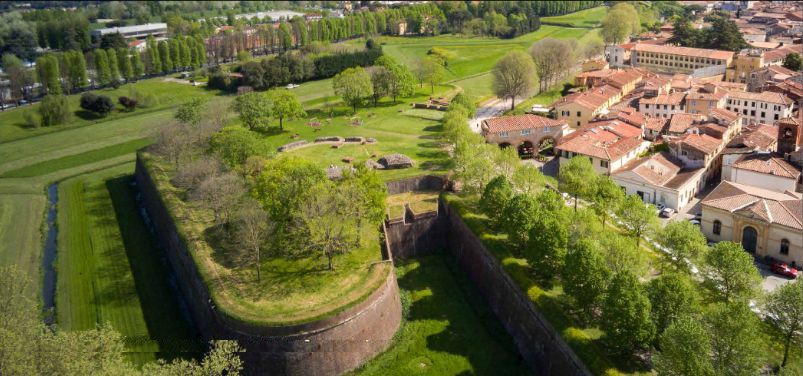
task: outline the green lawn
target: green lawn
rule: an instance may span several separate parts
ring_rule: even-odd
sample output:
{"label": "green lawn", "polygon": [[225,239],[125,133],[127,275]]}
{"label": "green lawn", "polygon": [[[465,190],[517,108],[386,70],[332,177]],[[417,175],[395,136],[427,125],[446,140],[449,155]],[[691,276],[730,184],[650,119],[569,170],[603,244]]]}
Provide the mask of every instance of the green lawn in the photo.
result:
{"label": "green lawn", "polygon": [[[38,277],[41,263],[42,234],[41,225],[46,209],[46,198],[43,191],[37,194],[0,194],[0,266],[15,265],[27,275]],[[31,278],[27,291],[32,296],[37,296],[40,292],[38,279]]]}
{"label": "green lawn", "polygon": [[[441,112],[433,110],[411,109],[411,102],[424,101],[431,95],[429,87],[423,87],[414,98],[401,99],[395,104],[388,99],[381,101],[377,107],[371,106],[358,108],[358,116],[364,121],[362,126],[351,126],[352,113],[350,108],[343,107],[339,101],[335,111],[336,116],[327,120],[327,114],[319,109],[307,109],[308,117],[285,122],[285,128],[283,132],[274,131],[262,136],[267,148],[273,151],[285,144],[295,141],[290,135],[298,134],[300,140],[312,142],[315,138],[325,136],[359,136],[376,138],[378,143],[365,145],[353,144],[346,144],[338,149],[329,144],[313,145],[286,152],[295,155],[302,156],[325,168],[331,165],[345,165],[342,159],[349,157],[355,158],[355,163],[363,163],[368,159],[377,159],[385,154],[402,153],[412,158],[415,163],[414,168],[383,171],[378,172],[383,179],[390,180],[429,173],[444,173],[449,163],[447,153],[441,147],[439,136],[441,126],[438,119],[443,116]],[[445,95],[453,91],[452,86],[437,86],[435,95]],[[312,118],[318,119],[323,125],[320,130],[313,129],[305,124]]]}
{"label": "green lawn", "polygon": [[59,327],[69,330],[91,329],[100,324],[109,323],[125,337],[131,359],[140,363],[156,359],[158,351],[165,352],[164,357],[173,357],[181,340],[189,342],[194,339],[194,332],[181,315],[174,293],[169,284],[167,268],[160,261],[160,251],[138,212],[135,199],[136,191],[130,186],[134,165],[130,163],[65,180],[59,184],[57,275],[56,315]]}
{"label": "green lawn", "polygon": [[589,28],[598,27],[603,18],[607,15],[608,8],[604,6],[599,6],[601,7],[592,8],[560,16],[543,17],[541,19],[542,24],[566,26],[585,28]]}
{"label": "green lawn", "polygon": [[514,343],[465,274],[450,256],[441,254],[397,262],[396,269],[399,286],[410,298],[409,316],[391,348],[354,373],[361,376],[376,375],[523,375],[531,374],[526,365],[520,361]]}
{"label": "green lawn", "polygon": [[[132,117],[136,118],[145,113],[173,107],[175,105],[183,102],[194,96],[213,97],[217,91],[203,89],[189,85],[163,81],[163,77],[159,77],[140,81],[132,84],[122,86],[116,89],[108,88],[94,91],[97,93],[109,96],[118,108],[104,118],[100,118],[81,109],[79,105],[80,99],[80,94],[67,96],[74,113],[71,120],[66,124],[47,127],[30,128],[25,124],[23,113],[30,110],[37,111],[39,103],[17,109],[0,112],[0,144],[15,140],[33,136],[62,131],[66,129],[84,126],[97,123],[105,123],[114,120]],[[151,93],[156,97],[158,104],[150,108],[138,109],[133,112],[122,111],[122,107],[116,104],[119,96],[130,96],[132,87],[143,93]]]}

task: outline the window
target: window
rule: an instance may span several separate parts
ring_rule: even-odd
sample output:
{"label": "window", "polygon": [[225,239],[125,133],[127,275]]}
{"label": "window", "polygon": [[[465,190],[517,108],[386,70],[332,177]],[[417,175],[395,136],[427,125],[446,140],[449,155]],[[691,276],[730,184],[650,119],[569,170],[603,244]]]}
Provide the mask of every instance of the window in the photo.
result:
{"label": "window", "polygon": [[645,108],[647,109],[651,108],[649,107],[650,105],[649,104],[645,104]]}
{"label": "window", "polygon": [[527,129],[523,130],[521,130],[520,133],[522,136],[529,135],[531,132],[531,130]]}
{"label": "window", "polygon": [[764,111],[761,112],[761,116],[762,118],[766,117],[766,115]]}
{"label": "window", "polygon": [[543,129],[543,133],[549,133],[550,131],[550,127],[544,127]]}
{"label": "window", "polygon": [[779,115],[777,113],[775,114],[774,115],[774,120],[778,121],[777,120],[779,119]]}
{"label": "window", "polygon": [[604,160],[600,160],[600,166],[604,168],[608,168],[608,163],[609,165],[608,161]]}
{"label": "window", "polygon": [[718,235],[722,234],[721,233],[721,223],[719,220],[715,220],[713,223],[713,234]]}
{"label": "window", "polygon": [[577,117],[581,117],[582,116],[580,111],[577,111]]}
{"label": "window", "polygon": [[579,128],[580,125],[580,121],[576,121],[578,122],[576,123]]}
{"label": "window", "polygon": [[756,112],[755,110],[751,110],[750,113],[751,116],[755,116]]}
{"label": "window", "polygon": [[508,138],[508,132],[500,132],[500,138]]}
{"label": "window", "polygon": [[780,254],[784,255],[788,255],[789,253],[789,240],[787,239],[782,239],[780,245]]}

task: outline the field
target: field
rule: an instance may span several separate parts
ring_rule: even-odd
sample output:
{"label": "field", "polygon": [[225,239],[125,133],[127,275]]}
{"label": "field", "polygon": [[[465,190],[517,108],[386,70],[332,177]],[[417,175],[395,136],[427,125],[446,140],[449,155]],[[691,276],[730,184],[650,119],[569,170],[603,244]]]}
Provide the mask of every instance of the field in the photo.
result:
{"label": "field", "polygon": [[541,20],[542,24],[549,25],[569,26],[570,27],[588,28],[599,27],[601,21],[607,14],[608,8],[604,6],[588,9],[560,16],[542,17]]}
{"label": "field", "polygon": [[466,374],[489,375],[524,375],[530,373],[526,365],[520,362],[513,342],[466,276],[450,256],[439,254],[397,263],[397,275],[399,286],[409,297],[409,315],[393,346],[385,352],[354,373],[361,376],[376,375],[462,375]]}
{"label": "field", "polygon": [[107,323],[124,336],[131,359],[139,363],[154,360],[160,351],[164,357],[175,357],[181,340],[191,346],[183,350],[200,350],[197,345],[193,348],[194,331],[182,317],[174,292],[169,283],[167,266],[163,264],[154,239],[139,214],[135,199],[136,191],[130,184],[134,167],[131,162],[119,166],[65,180],[59,184],[57,276],[56,305],[57,322],[61,328],[69,330],[85,330]]}

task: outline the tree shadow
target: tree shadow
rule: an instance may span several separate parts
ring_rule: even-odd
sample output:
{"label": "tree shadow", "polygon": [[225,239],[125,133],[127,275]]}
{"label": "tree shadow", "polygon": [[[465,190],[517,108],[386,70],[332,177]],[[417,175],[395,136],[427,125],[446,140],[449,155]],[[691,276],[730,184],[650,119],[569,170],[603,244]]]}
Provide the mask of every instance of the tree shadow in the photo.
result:
{"label": "tree shadow", "polygon": [[98,120],[105,118],[105,116],[89,111],[81,109],[82,110],[79,110],[75,111],[75,115],[80,118],[82,119],[91,121]]}

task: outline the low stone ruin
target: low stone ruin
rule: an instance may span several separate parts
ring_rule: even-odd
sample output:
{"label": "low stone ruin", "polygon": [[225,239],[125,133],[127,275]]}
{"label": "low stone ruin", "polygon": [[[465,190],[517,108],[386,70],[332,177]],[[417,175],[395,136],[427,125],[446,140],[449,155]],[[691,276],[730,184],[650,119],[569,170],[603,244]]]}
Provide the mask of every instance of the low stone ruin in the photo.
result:
{"label": "low stone ruin", "polygon": [[279,153],[280,152],[284,152],[299,148],[308,144],[308,141],[304,140],[301,140],[293,142],[284,145],[278,148]]}
{"label": "low stone ruin", "polygon": [[400,169],[413,167],[414,163],[412,159],[405,155],[396,153],[397,154],[393,154],[382,156],[384,157],[379,158],[378,162],[382,167],[384,169]]}

